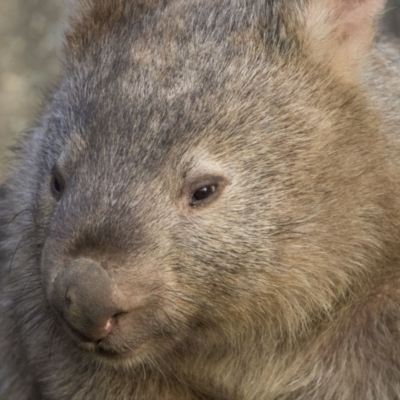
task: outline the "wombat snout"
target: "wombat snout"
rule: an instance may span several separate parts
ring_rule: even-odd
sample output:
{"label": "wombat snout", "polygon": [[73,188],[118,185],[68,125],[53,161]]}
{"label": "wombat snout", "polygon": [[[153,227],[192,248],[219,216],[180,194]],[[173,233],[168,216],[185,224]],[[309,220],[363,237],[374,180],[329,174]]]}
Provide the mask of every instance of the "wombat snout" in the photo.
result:
{"label": "wombat snout", "polygon": [[62,319],[68,326],[75,336],[84,341],[96,342],[108,336],[113,330],[117,324],[119,316],[127,312],[123,307],[123,301],[115,284],[104,269],[97,262],[84,258],[79,258],[69,263],[59,273],[54,281],[49,300],[51,305]]}

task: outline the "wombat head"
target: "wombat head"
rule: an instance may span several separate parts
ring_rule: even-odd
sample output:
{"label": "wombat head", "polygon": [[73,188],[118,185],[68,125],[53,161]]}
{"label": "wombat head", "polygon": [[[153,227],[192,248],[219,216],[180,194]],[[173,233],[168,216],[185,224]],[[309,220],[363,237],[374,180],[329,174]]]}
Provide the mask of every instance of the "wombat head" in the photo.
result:
{"label": "wombat head", "polygon": [[387,192],[386,169],[379,117],[369,104],[361,83],[362,59],[372,40],[373,17],[382,5],[380,1],[171,1],[102,0],[94,2],[71,22],[64,50],[65,76],[44,117],[43,129],[36,130],[33,162],[24,166],[35,171],[34,220],[32,224],[40,251],[40,269],[47,301],[57,321],[83,350],[90,350],[102,360],[136,360],[162,354],[192,339],[209,343],[209,339],[228,341],[250,332],[256,338],[294,337],[357,290],[361,283],[370,279],[374,262],[388,252],[386,220],[391,199]]}

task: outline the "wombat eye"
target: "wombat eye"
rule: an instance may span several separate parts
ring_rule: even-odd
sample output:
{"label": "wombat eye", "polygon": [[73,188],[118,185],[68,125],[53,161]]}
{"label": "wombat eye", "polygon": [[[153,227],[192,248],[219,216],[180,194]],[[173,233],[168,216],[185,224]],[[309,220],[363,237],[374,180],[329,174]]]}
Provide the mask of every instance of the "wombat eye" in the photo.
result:
{"label": "wombat eye", "polygon": [[196,206],[201,204],[215,193],[217,189],[217,185],[216,184],[212,184],[210,185],[206,185],[194,191],[191,201],[191,206]]}
{"label": "wombat eye", "polygon": [[51,192],[53,196],[56,200],[60,199],[63,193],[65,184],[63,178],[55,166],[52,171],[51,181],[50,186]]}

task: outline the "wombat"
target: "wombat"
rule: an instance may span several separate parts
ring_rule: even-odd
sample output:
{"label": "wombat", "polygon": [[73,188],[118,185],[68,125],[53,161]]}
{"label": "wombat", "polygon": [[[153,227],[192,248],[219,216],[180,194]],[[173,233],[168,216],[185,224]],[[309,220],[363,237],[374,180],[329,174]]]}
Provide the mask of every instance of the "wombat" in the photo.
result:
{"label": "wombat", "polygon": [[381,0],[93,0],[72,4],[62,54],[63,76],[48,100],[38,124],[20,141],[8,179],[1,189],[0,399],[169,400],[400,399],[400,46],[397,38],[379,36],[373,46],[376,22],[385,4]]}

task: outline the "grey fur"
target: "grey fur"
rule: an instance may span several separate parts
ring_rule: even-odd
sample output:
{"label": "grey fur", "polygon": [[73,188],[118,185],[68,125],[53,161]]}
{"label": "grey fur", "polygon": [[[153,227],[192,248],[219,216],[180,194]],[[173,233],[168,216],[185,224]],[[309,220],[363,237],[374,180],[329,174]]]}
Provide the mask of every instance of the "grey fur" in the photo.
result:
{"label": "grey fur", "polygon": [[[45,107],[40,123],[21,141],[10,176],[0,195],[1,250],[0,398],[27,400],[175,399],[233,400],[280,399],[391,399],[400,397],[399,277],[399,185],[398,144],[400,76],[398,40],[383,36],[363,68],[364,80],[342,71],[343,65],[327,55],[327,43],[319,43],[306,17],[328,1],[175,0],[171,1],[101,0],[79,4],[70,19],[63,52],[64,76]],[[109,338],[99,343],[82,343],[61,326],[51,303],[53,284],[71,261],[80,258],[91,259],[101,265],[126,301],[127,312]],[[216,182],[219,190],[212,202],[194,208],[189,204],[194,189]],[[65,191],[58,202],[50,195],[51,176],[56,163],[65,181]],[[130,352],[125,358],[110,355]]]}

